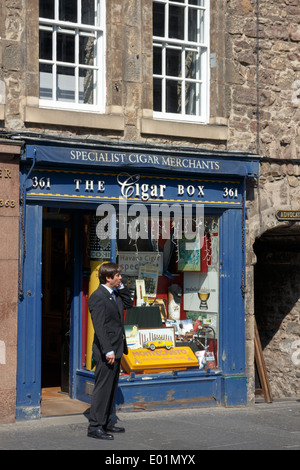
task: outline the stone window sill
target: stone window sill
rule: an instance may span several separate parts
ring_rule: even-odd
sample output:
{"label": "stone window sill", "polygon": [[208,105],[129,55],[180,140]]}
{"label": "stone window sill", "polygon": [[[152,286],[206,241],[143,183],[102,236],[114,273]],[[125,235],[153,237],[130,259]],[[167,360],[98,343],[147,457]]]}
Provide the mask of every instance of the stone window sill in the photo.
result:
{"label": "stone window sill", "polygon": [[149,118],[141,118],[141,133],[149,135],[157,135],[174,137],[191,138],[204,140],[223,141],[227,141],[228,137],[228,124],[226,119],[222,118],[212,118],[209,124],[198,124],[185,122],[158,120],[156,120]]}
{"label": "stone window sill", "polygon": [[54,125],[72,127],[81,127],[119,131],[124,131],[124,117],[118,114],[102,114],[78,112],[63,110],[42,108],[27,106],[25,108],[25,117],[24,119],[26,123],[32,123]]}

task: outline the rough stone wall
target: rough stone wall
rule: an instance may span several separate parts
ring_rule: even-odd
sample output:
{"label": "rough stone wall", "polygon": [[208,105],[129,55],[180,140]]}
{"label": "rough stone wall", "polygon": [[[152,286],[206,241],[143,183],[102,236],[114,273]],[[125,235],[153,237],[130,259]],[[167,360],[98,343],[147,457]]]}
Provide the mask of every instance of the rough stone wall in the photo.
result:
{"label": "rough stone wall", "polygon": [[[227,0],[227,56],[228,60],[227,75],[228,94],[230,98],[228,111],[230,118],[230,131],[229,148],[249,151],[273,158],[299,158],[300,152],[299,120],[300,116],[300,64],[299,60],[300,48],[300,5],[299,0]],[[257,43],[257,26],[259,33],[259,39]],[[257,143],[257,129],[259,138]]]}
{"label": "rough stone wall", "polygon": [[0,82],[4,91],[4,96],[3,100],[6,105],[6,110],[5,117],[8,128],[12,130],[20,128],[20,122],[23,117],[23,109],[25,90],[25,76],[24,72],[26,60],[24,33],[25,29],[24,16],[25,1],[21,0],[9,0],[1,2],[0,9]]}
{"label": "rough stone wall", "polygon": [[[246,349],[249,401],[253,403],[255,385],[253,360],[254,354],[254,317],[255,307],[254,270],[257,260],[253,247],[255,240],[263,235],[266,231],[281,225],[275,216],[277,210],[286,209],[300,209],[299,179],[300,171],[299,161],[300,149],[299,121],[300,115],[300,27],[299,23],[300,11],[300,0],[227,0],[226,19],[226,28],[228,33],[226,37],[227,63],[226,74],[227,100],[230,134],[227,148],[257,153],[265,158],[261,165],[259,181],[249,181],[247,185],[246,264],[247,291],[246,298]],[[266,364],[277,396],[287,396],[293,387],[295,393],[295,374],[292,380],[293,384],[284,391],[275,386],[277,365],[271,358],[278,357],[279,352],[274,342],[270,342],[266,355]],[[288,335],[284,324],[278,329],[278,334]],[[290,336],[290,345],[295,341],[295,335]]]}
{"label": "rough stone wall", "polygon": [[[0,83],[5,89],[4,93],[6,106],[4,128],[10,131],[18,130],[56,134],[58,138],[62,133],[69,136],[91,137],[100,139],[113,138],[130,142],[147,142],[155,144],[176,145],[187,145],[191,147],[225,148],[225,142],[216,140],[181,137],[178,133],[162,138],[157,135],[143,135],[141,131],[141,117],[152,117],[152,74],[152,0],[129,0],[125,2],[120,0],[106,1],[106,20],[107,24],[106,45],[106,114],[116,114],[124,116],[124,133],[98,129],[64,127],[35,122],[25,123],[26,106],[38,107],[38,84],[39,80],[38,49],[38,0],[3,0],[1,4],[0,69]],[[211,15],[211,52],[216,55],[216,65],[211,68],[211,97],[210,102],[211,116],[218,123],[224,119],[228,108],[225,83],[226,58],[224,21],[226,5],[223,0],[212,0]]]}
{"label": "rough stone wall", "polygon": [[[276,213],[280,210],[300,210],[300,182],[299,165],[291,161],[269,160],[261,163],[261,174],[259,181],[248,185],[247,212],[247,284],[246,307],[246,330],[248,357],[247,365],[249,380],[249,397],[253,394],[254,386],[254,370],[251,361],[251,352],[253,345],[252,336],[254,321],[254,311],[257,317],[259,330],[262,336],[266,365],[273,393],[275,398],[300,395],[299,382],[300,365],[297,356],[300,346],[300,324],[299,309],[300,293],[298,287],[299,258],[298,254],[300,245],[291,247],[287,238],[292,234],[300,238],[300,222],[281,222],[277,220]],[[277,250],[270,243],[266,245],[264,258],[269,251],[272,262],[263,264],[261,268],[264,274],[261,278],[263,285],[254,284],[255,274],[262,276],[255,263],[262,261],[254,251],[255,241],[275,231],[281,230]],[[284,264],[280,262],[280,258],[278,253],[282,253],[281,258],[284,257]],[[265,336],[270,337],[268,341],[264,341]],[[274,333],[274,324],[278,325]],[[277,296],[280,291],[282,298]],[[279,259],[276,263],[276,253]]]}
{"label": "rough stone wall", "polygon": [[[16,394],[17,345],[18,280],[19,236],[19,159],[20,149],[19,145],[8,145],[0,140],[0,269],[0,419],[1,423],[13,422],[15,418]],[[17,129],[20,125],[20,116],[22,116],[22,104],[24,100],[24,43],[23,39],[24,23],[23,15],[24,2],[20,0],[0,1],[0,107],[5,106],[4,120],[0,119],[0,129],[4,128],[6,122],[10,129]]]}
{"label": "rough stone wall", "polygon": [[19,170],[18,157],[20,150],[18,146],[12,146],[4,145],[0,140],[0,258],[0,423],[6,423],[13,422],[15,417],[16,395],[17,346],[17,323],[18,301],[18,269],[19,247]]}
{"label": "rough stone wall", "polygon": [[[212,0],[211,4],[211,52],[216,54],[216,67],[211,67],[211,115],[229,118],[229,137],[227,145],[228,150],[243,150],[274,158],[299,158],[300,76],[299,56],[300,50],[300,26],[297,19],[300,14],[300,0],[220,0]],[[131,141],[144,141],[138,125],[142,110],[152,110],[152,0],[130,1],[113,0],[107,4],[107,107],[118,107],[123,110],[125,118],[125,132],[122,138]],[[24,107],[27,97],[38,97],[38,0],[5,0],[0,3],[0,85],[5,88],[6,116],[6,129],[24,129]],[[207,146],[207,142],[189,141],[188,145]],[[257,3],[259,7],[258,25],[259,39],[257,43]],[[176,139],[169,138],[164,141],[170,144]]]}

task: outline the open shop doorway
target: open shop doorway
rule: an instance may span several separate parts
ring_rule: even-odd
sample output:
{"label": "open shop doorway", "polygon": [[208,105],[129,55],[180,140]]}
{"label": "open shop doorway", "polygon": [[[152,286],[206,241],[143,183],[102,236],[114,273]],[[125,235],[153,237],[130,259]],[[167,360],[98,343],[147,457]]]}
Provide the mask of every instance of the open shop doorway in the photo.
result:
{"label": "open shop doorway", "polygon": [[43,294],[42,303],[42,360],[41,383],[42,390],[54,388],[64,393],[69,393],[69,368],[70,334],[70,323],[72,292],[72,247],[71,214],[57,210],[45,208],[43,215],[43,236],[42,259],[42,290]]}

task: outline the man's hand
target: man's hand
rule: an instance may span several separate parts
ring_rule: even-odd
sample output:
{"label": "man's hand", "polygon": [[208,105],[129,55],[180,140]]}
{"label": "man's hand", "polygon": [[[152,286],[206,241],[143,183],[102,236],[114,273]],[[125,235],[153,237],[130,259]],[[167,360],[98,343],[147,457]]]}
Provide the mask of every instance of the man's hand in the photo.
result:
{"label": "man's hand", "polygon": [[115,361],[115,354],[113,353],[107,356],[106,357],[107,362],[109,365],[113,365]]}

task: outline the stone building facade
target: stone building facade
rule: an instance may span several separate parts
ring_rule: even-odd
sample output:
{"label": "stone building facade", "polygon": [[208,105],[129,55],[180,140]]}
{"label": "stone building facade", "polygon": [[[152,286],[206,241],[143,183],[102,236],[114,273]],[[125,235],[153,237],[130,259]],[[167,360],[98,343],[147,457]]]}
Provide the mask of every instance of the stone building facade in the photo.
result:
{"label": "stone building facade", "polygon": [[246,329],[248,333],[248,358],[253,357],[253,321],[256,316],[272,392],[275,397],[299,396],[299,306],[296,270],[299,234],[299,222],[279,221],[276,215],[279,210],[297,211],[299,207],[299,41],[300,28],[299,23],[300,5],[297,0],[273,2],[251,2],[246,0],[226,3],[231,13],[228,17],[228,55],[231,59],[231,75],[229,79],[232,98],[229,121],[230,134],[229,143],[230,148],[245,148],[256,152],[261,156],[260,177],[254,185],[249,185],[247,201],[247,283],[246,306]]}
{"label": "stone building facade", "polygon": [[[100,142],[111,141],[204,150],[240,151],[261,155],[260,177],[247,185],[246,249],[246,349],[249,403],[253,403],[255,385],[254,362],[254,320],[256,312],[265,352],[266,364],[274,397],[299,395],[299,363],[297,353],[300,338],[299,325],[300,301],[296,286],[299,257],[297,251],[300,228],[299,222],[281,222],[275,217],[278,210],[299,210],[300,178],[300,141],[299,128],[300,104],[300,0],[210,0],[210,118],[207,124],[155,121],[153,114],[152,0],[111,0],[106,3],[106,108],[104,114],[96,114],[39,108],[38,0],[2,0],[0,4],[0,137],[8,142],[9,155],[19,155],[22,136],[45,135],[57,139],[62,137],[82,141],[93,139]],[[16,240],[18,230],[16,206],[8,215],[0,209],[2,239],[4,226],[11,225],[9,230],[14,241],[10,268],[6,256],[5,243],[1,245],[1,262],[10,270],[10,276],[1,277],[0,344],[5,343],[7,360],[0,362],[0,416],[2,422],[11,420],[14,403],[16,356],[16,325],[18,289],[18,274]],[[270,259],[282,275],[268,283],[262,275]],[[283,314],[277,295],[281,276],[286,282],[281,294],[286,300]],[[13,290],[11,307],[6,309],[8,287]],[[16,164],[0,158],[0,167]],[[276,315],[276,329],[272,331],[273,315]],[[291,246],[286,246],[286,239],[292,240]],[[2,177],[0,187],[4,189]]]}
{"label": "stone building facade", "polygon": [[0,237],[0,264],[1,268],[0,281],[0,319],[1,329],[0,352],[0,368],[1,372],[0,387],[0,422],[10,422],[14,419],[15,413],[16,391],[17,351],[17,326],[18,304],[18,291],[19,229],[19,165],[20,147],[19,145],[0,140],[0,185],[1,189],[0,206],[0,221],[1,226]]}

